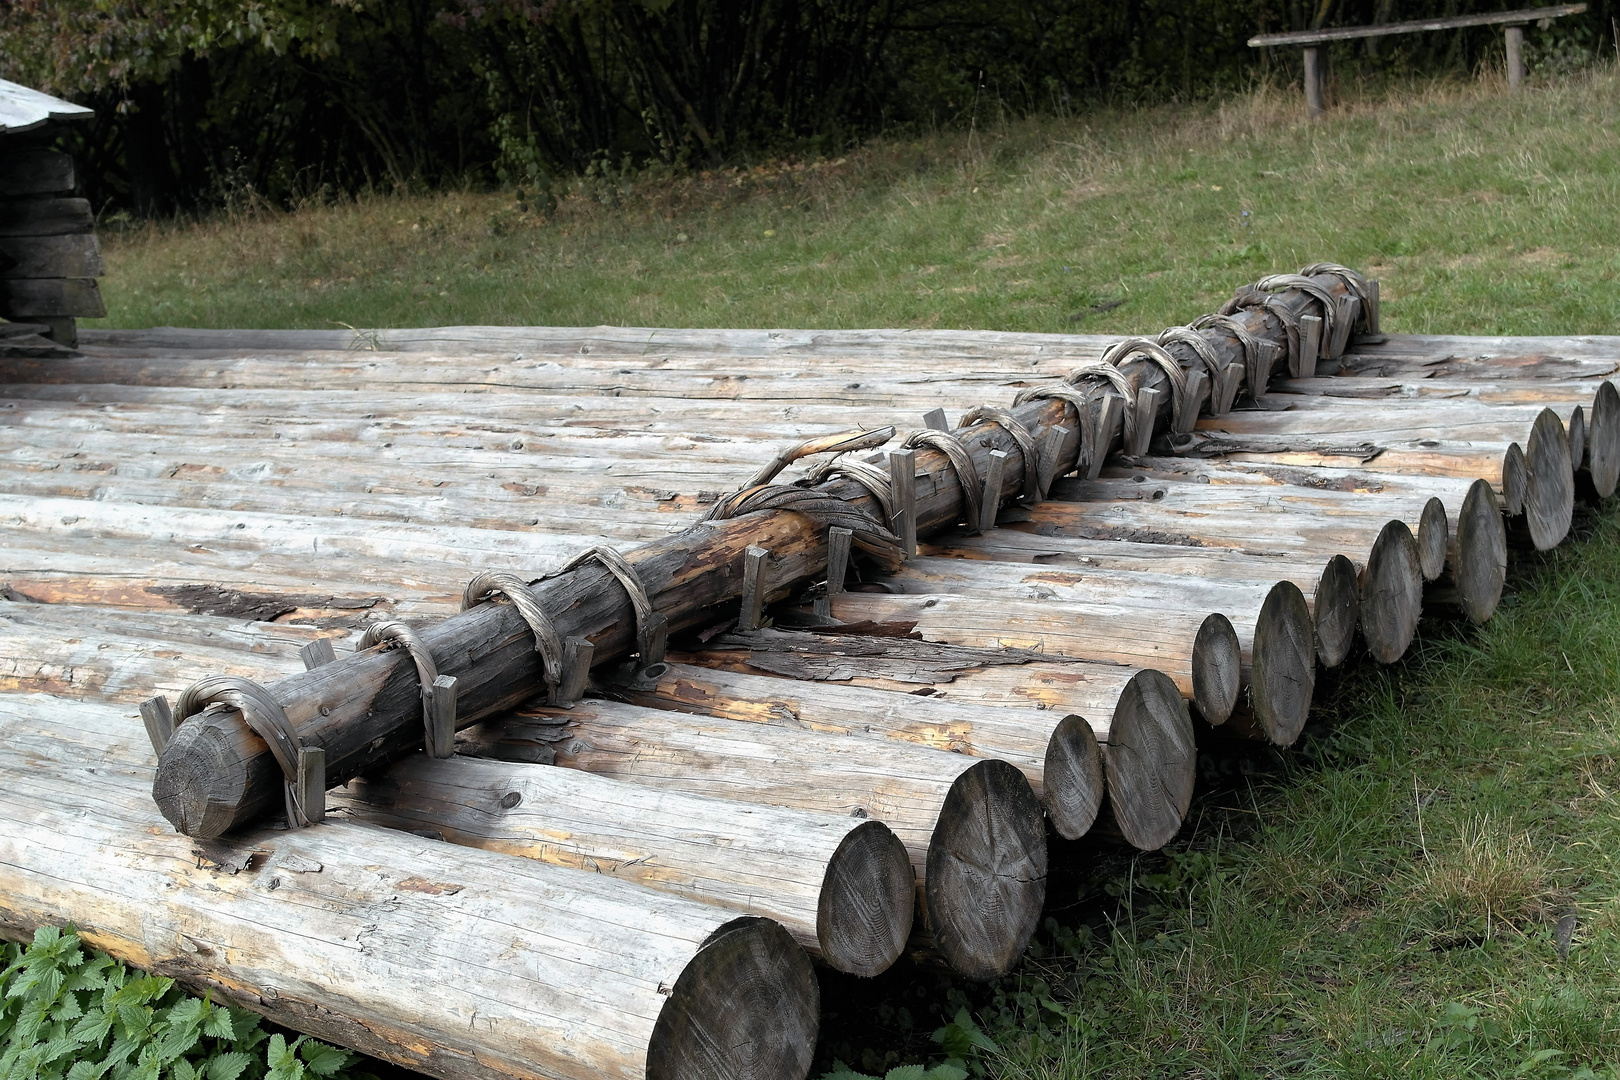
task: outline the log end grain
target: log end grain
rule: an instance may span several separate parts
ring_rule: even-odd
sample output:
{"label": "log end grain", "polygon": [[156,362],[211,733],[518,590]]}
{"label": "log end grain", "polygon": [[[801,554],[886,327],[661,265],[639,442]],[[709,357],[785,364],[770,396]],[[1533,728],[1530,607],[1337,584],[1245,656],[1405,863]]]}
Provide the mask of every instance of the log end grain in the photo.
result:
{"label": "log end grain", "polygon": [[1435,581],[1444,570],[1449,544],[1449,527],[1446,509],[1439,497],[1431,497],[1426,504],[1421,514],[1417,538],[1421,573],[1425,581]]}
{"label": "log end grain", "polygon": [[818,1032],[820,1007],[818,982],[809,959],[784,928],[770,919],[744,916],[719,928],[681,972],[662,1009],[648,1045],[646,1072],[648,1080],[800,1080],[809,1073]]}
{"label": "log end grain", "polygon": [[1457,589],[1464,612],[1473,623],[1482,624],[1494,614],[1505,585],[1507,548],[1506,527],[1496,495],[1489,482],[1480,478],[1471,485],[1462,505],[1452,559]]}
{"label": "log end grain", "polygon": [[1206,721],[1213,725],[1223,724],[1230,718],[1238,702],[1241,685],[1241,645],[1233,625],[1225,615],[1212,612],[1202,623],[1195,637],[1192,656],[1193,703]]}
{"label": "log end grain", "polygon": [[1548,407],[1537,416],[1525,448],[1526,483],[1524,497],[1524,512],[1532,542],[1537,550],[1550,550],[1565,538],[1572,522],[1574,502],[1574,476],[1568,439],[1562,420]]}
{"label": "log end grain", "polygon": [[1509,517],[1517,517],[1524,512],[1526,490],[1528,481],[1526,464],[1524,452],[1517,442],[1510,444],[1504,455],[1502,470],[1502,493],[1506,512]]}
{"label": "log end grain", "polygon": [[1196,753],[1193,728],[1187,705],[1171,678],[1160,672],[1147,668],[1133,676],[1120,696],[1103,751],[1110,818],[1124,840],[1139,850],[1158,850],[1174,838],[1188,810],[1195,781]]}
{"label": "log end grain", "polygon": [[1595,396],[1586,433],[1586,446],[1588,463],[1594,486],[1599,496],[1606,498],[1613,494],[1620,479],[1620,396],[1612,382],[1606,381],[1600,385]]}
{"label": "log end grain", "polygon": [[1419,545],[1404,521],[1392,520],[1386,524],[1375,541],[1365,570],[1361,608],[1362,630],[1372,656],[1380,663],[1394,663],[1403,655],[1413,639],[1421,612],[1423,581]]}
{"label": "log end grain", "polygon": [[1341,553],[1330,559],[1324,568],[1315,593],[1314,620],[1318,657],[1324,667],[1335,668],[1346,659],[1352,646],[1360,617],[1360,585],[1354,564]]}
{"label": "log end grain", "polygon": [[834,969],[861,976],[875,976],[888,968],[899,957],[911,933],[916,897],[915,872],[904,845],[886,825],[869,820],[848,833],[829,862],[818,901],[817,934],[823,958]]}
{"label": "log end grain", "polygon": [[215,713],[207,712],[180,725],[162,752],[153,780],[152,795],[161,813],[182,834],[200,838],[217,838],[238,825],[242,805],[262,794],[255,770],[250,767],[255,748],[259,756],[268,755],[268,747],[255,736],[242,736],[233,729],[246,726],[215,723]]}
{"label": "log end grain", "polygon": [[987,758],[964,771],[953,784],[944,801],[928,848],[925,876],[925,911],[937,949],[952,969],[969,978],[985,980],[1005,975],[1017,964],[1038,923],[1045,896],[1047,849],[1041,806],[1024,774],[1008,762]]}
{"label": "log end grain", "polygon": [[1058,723],[1049,740],[1044,762],[1042,799],[1049,819],[1057,833],[1066,839],[1077,839],[1090,831],[1100,809],[1105,789],[1101,753],[1093,727],[1083,717],[1071,714]]}
{"label": "log end grain", "polygon": [[1586,467],[1586,455],[1587,435],[1584,408],[1577,405],[1573,411],[1567,428],[1572,468],[1578,472]]}
{"label": "log end grain", "polygon": [[1296,741],[1308,715],[1314,688],[1317,649],[1311,612],[1299,587],[1290,581],[1279,581],[1270,589],[1256,622],[1251,667],[1251,691],[1255,719],[1268,740],[1278,746],[1288,746]]}

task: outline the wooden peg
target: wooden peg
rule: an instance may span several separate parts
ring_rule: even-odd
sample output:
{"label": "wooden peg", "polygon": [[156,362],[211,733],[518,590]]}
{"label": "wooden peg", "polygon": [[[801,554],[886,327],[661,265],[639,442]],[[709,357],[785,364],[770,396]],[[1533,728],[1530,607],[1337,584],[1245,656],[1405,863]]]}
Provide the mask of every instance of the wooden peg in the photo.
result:
{"label": "wooden peg", "polygon": [[923,418],[923,422],[928,429],[940,431],[950,431],[946,411],[942,408],[935,408],[926,413]]}
{"label": "wooden peg", "polygon": [[851,550],[853,532],[849,528],[834,526],[829,528],[828,545],[827,593],[831,594],[845,592],[845,581]]}
{"label": "wooden peg", "polygon": [[1046,431],[1040,445],[1038,475],[1038,488],[1040,499],[1045,500],[1052,484],[1058,473],[1063,443],[1069,433],[1069,429],[1061,425],[1055,425]]}
{"label": "wooden peg", "polygon": [[1378,279],[1369,279],[1367,283],[1366,296],[1366,318],[1368,335],[1380,335],[1379,283]]}
{"label": "wooden peg", "polygon": [[759,629],[762,625],[767,563],[770,553],[766,548],[750,545],[745,552],[744,578],[742,593],[742,605],[738,623],[739,631],[747,632]]}
{"label": "wooden peg", "polygon": [[668,629],[668,619],[659,612],[652,612],[647,618],[644,632],[646,640],[641,646],[640,664],[643,668],[663,663],[667,651]]}
{"label": "wooden peg", "polygon": [[564,644],[563,671],[558,693],[559,703],[565,707],[571,707],[583,698],[589,679],[595,644],[584,637],[569,637]]}
{"label": "wooden peg", "polygon": [[1231,411],[1242,385],[1245,372],[1243,366],[1233,363],[1223,368],[1217,380],[1216,395],[1211,411],[1213,415],[1220,416]]}
{"label": "wooden peg", "polygon": [[916,519],[915,450],[897,450],[889,453],[890,479],[896,511],[896,526],[906,558],[915,557],[917,550]]}
{"label": "wooden peg", "polygon": [[1299,330],[1300,346],[1297,362],[1289,374],[1296,378],[1314,378],[1317,361],[1321,353],[1323,321],[1320,316],[1304,315],[1299,318]]}
{"label": "wooden peg", "polygon": [[303,661],[306,671],[313,670],[335,661],[336,657],[335,651],[330,638],[323,637],[307,643],[299,649],[299,654]]}
{"label": "wooden peg", "polygon": [[1002,499],[1006,460],[1009,456],[1008,451],[990,450],[980,508],[980,518],[977,524],[979,533],[987,532],[996,527],[996,521]]}
{"label": "wooden peg", "polygon": [[1334,321],[1334,329],[1323,355],[1325,359],[1336,360],[1342,356],[1348,345],[1352,330],[1360,315],[1361,304],[1358,296],[1346,293],[1338,296]]}
{"label": "wooden peg", "polygon": [[139,710],[147,733],[155,751],[160,755],[172,736],[174,725],[172,711],[168,700],[165,696],[159,695],[141,703]]}
{"label": "wooden peg", "polygon": [[457,711],[458,681],[454,676],[438,675],[432,683],[427,713],[429,739],[425,743],[430,756],[442,759],[454,757]]}
{"label": "wooden peg", "polygon": [[1194,368],[1187,372],[1185,390],[1173,421],[1173,431],[1177,433],[1191,432],[1196,425],[1201,406],[1201,401],[1208,378],[1203,368]]}
{"label": "wooden peg", "polygon": [[1096,479],[1106,459],[1115,428],[1119,423],[1125,400],[1116,394],[1107,394],[1099,401],[1086,470],[1086,479]]}
{"label": "wooden peg", "polygon": [[[311,825],[324,820],[326,785],[326,754],[324,749],[310,746],[299,746],[295,788],[305,816]],[[289,822],[289,826],[295,826],[296,822]]]}
{"label": "wooden peg", "polygon": [[1139,457],[1147,455],[1153,437],[1154,425],[1157,415],[1160,392],[1152,388],[1142,388],[1137,391],[1134,440],[1129,452],[1133,456]]}

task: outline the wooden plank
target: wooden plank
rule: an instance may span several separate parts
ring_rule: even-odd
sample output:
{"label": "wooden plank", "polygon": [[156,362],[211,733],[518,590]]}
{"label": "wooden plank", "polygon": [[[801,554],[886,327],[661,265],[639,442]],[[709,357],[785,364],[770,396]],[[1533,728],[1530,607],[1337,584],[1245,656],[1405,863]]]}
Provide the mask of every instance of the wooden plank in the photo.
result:
{"label": "wooden plank", "polygon": [[41,237],[0,237],[0,279],[55,278],[93,278],[102,276],[104,269],[96,236],[92,233]]}
{"label": "wooden plank", "polygon": [[1415,20],[1367,26],[1357,26],[1256,35],[1247,41],[1250,47],[1282,46],[1300,46],[1348,40],[1491,25],[1512,24],[1522,25],[1532,22],[1583,13],[1587,10],[1587,3],[1576,3],[1502,12],[1490,12],[1434,19]]}
{"label": "wooden plank", "polygon": [[93,232],[95,221],[89,201],[81,198],[57,198],[14,201],[0,201],[0,236],[43,236]]}
{"label": "wooden plank", "polygon": [[[39,697],[0,701],[0,928],[23,939],[38,927],[74,923],[87,942],[133,965],[252,1009],[280,1023],[446,1080],[537,1080],[713,1076],[712,1054],[737,1076],[803,1078],[811,1062],[819,1011],[814,973],[802,951],[778,925],[607,877],[336,819],[306,830],[252,832],[229,844],[200,845],[167,829],[148,799],[149,753],[140,723],[125,709],[102,709]],[[432,993],[419,993],[423,970],[435,971]]]}
{"label": "wooden plank", "polygon": [[65,193],[71,193],[75,185],[73,161],[69,154],[39,148],[10,148],[4,159],[0,159],[0,198]]}
{"label": "wooden plank", "polygon": [[9,317],[70,317],[99,318],[107,315],[96,280],[56,278],[44,279],[7,280],[0,277],[0,312]]}
{"label": "wooden plank", "polygon": [[19,132],[39,127],[50,121],[64,121],[87,120],[95,115],[91,109],[62,100],[10,81],[0,79],[0,134]]}

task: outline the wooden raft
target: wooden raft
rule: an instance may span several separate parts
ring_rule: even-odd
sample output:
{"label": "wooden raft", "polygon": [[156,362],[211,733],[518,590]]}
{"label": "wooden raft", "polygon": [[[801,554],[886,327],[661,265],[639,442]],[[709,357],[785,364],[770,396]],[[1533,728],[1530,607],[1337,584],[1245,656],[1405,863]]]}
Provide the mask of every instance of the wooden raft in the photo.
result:
{"label": "wooden raft", "polygon": [[[1106,387],[1017,407],[1036,441],[1031,489],[1006,421],[954,418],[1057,380],[1117,346],[1106,336],[971,333],[484,328],[365,332],[85,331],[79,357],[0,359],[0,773],[0,925],[10,935],[73,919],[96,944],[317,1034],[440,1076],[804,1077],[819,1011],[806,954],[831,968],[875,975],[908,948],[981,978],[1015,967],[1044,903],[1045,829],[1157,848],[1176,835],[1192,795],[1196,724],[1214,724],[1287,746],[1306,722],[1315,673],[1364,649],[1385,663],[1403,655],[1424,606],[1483,622],[1496,608],[1509,544],[1549,548],[1565,538],[1575,499],[1610,496],[1620,478],[1620,340],[1385,337],[1318,274],[1316,288],[1249,316],[1276,343],[1260,393],[1219,353],[1180,431],[1167,368],[1146,353],[1124,361],[1142,420],[1129,432]],[[915,552],[890,570],[849,550],[816,519],[780,509],[689,527],[786,446],[890,426],[959,428],[979,484],[999,467],[1009,482],[971,520],[956,467],[932,442],[895,435],[873,468],[912,468]],[[276,833],[282,777],[236,709],[215,705],[176,729],[156,773],[159,796],[215,785],[227,750],[248,784],[223,828],[187,809],[179,836],[150,801],[154,756],[136,706],[179,695],[201,675],[228,675],[272,689],[303,737],[326,723],[328,780],[325,825]],[[531,583],[596,545],[624,551],[668,623],[667,647],[641,635],[625,588],[598,562],[532,588],[597,666],[550,703],[532,632],[507,602],[460,610],[469,577],[497,570]],[[396,640],[348,657],[368,628],[404,621],[458,686],[456,758],[425,756],[421,671]],[[334,689],[359,678],[391,721],[343,751]],[[331,913],[314,954],[295,913],[313,904]],[[850,505],[877,507],[867,488],[829,474]],[[1204,362],[1172,335],[1161,348],[1183,368]],[[444,994],[400,997],[427,969]],[[1342,311],[1337,342],[1318,325],[1331,301]],[[186,890],[143,889],[185,867]],[[478,923],[502,912],[504,950]],[[443,942],[442,961],[410,952],[423,939]],[[889,539],[909,548],[904,514]],[[83,792],[68,809],[47,793]]]}

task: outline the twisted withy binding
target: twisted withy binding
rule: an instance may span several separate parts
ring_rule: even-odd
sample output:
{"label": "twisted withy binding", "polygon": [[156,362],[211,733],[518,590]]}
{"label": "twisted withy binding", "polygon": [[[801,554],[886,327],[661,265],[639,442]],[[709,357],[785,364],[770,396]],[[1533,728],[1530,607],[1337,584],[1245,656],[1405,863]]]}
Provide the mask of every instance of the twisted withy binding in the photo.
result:
{"label": "twisted withy binding", "polygon": [[577,555],[562,567],[545,576],[551,578],[576,568],[591,560],[596,560],[616,578],[624,589],[631,603],[635,618],[638,647],[644,663],[651,662],[654,609],[648,593],[637,572],[616,549],[605,546],[595,546]]}
{"label": "twisted withy binding", "polygon": [[542,675],[547,687],[549,703],[560,705],[560,685],[563,657],[562,643],[553,623],[535,599],[526,581],[510,573],[486,571],[475,576],[464,589],[461,607],[464,611],[501,595],[512,603],[529,627],[535,639],[535,649],[542,657]]}
{"label": "twisted withy binding", "polygon": [[926,446],[945,453],[956,475],[962,492],[963,520],[970,535],[978,532],[983,498],[983,482],[978,475],[970,453],[964,441],[953,432],[924,429],[911,432],[901,445],[908,450]]}
{"label": "twisted withy binding", "polygon": [[176,727],[187,718],[215,704],[236,709],[251,729],[265,741],[284,775],[284,804],[288,824],[296,828],[311,825],[316,816],[309,812],[298,789],[298,764],[301,742],[284,709],[263,686],[245,677],[210,674],[191,684],[179,695],[174,718]]}
{"label": "twisted withy binding", "polygon": [[[853,543],[888,569],[898,569],[904,557],[899,538],[869,512],[848,501],[829,494],[796,485],[770,483],[789,464],[804,457],[825,453],[841,455],[854,451],[878,448],[894,437],[894,427],[875,429],[835,434],[812,439],[784,449],[752,476],[743,489],[722,497],[701,520],[706,521],[723,520],[765,510],[789,510],[807,515],[824,528],[835,526],[851,529]],[[845,462],[834,472],[847,470],[851,462]]]}
{"label": "twisted withy binding", "polygon": [[970,409],[959,421],[958,428],[967,428],[979,423],[992,423],[998,425],[1013,438],[1022,458],[1023,498],[1030,502],[1039,502],[1041,497],[1039,485],[1039,459],[1034,437],[1027,427],[1009,412],[995,407],[981,405]]}
{"label": "twisted withy binding", "polygon": [[429,758],[443,758],[451,755],[452,746],[439,746],[432,717],[436,695],[440,692],[434,687],[438,676],[437,666],[430,652],[417,634],[404,622],[391,621],[369,625],[362,637],[357,652],[379,645],[403,647],[407,650],[417,668],[424,726],[424,747]]}

